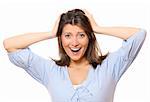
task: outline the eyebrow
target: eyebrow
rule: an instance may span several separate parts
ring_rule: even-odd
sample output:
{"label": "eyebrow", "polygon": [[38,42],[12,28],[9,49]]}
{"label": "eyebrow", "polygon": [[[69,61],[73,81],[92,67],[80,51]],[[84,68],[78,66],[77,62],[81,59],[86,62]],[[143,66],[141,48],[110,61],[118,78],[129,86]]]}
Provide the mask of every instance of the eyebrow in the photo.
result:
{"label": "eyebrow", "polygon": [[[64,32],[61,34],[73,34],[70,32]],[[87,34],[83,31],[81,32],[77,32],[77,34],[82,33],[83,34]]]}
{"label": "eyebrow", "polygon": [[64,32],[61,34],[71,34],[71,32]]}
{"label": "eyebrow", "polygon": [[77,32],[80,33],[84,33],[85,34],[84,30],[83,32]]}

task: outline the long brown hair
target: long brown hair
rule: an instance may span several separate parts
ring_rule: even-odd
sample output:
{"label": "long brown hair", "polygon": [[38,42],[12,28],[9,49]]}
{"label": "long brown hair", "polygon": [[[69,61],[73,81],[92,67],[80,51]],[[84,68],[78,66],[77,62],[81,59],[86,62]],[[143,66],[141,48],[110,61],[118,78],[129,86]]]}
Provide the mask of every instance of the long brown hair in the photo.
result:
{"label": "long brown hair", "polygon": [[68,55],[66,53],[62,45],[62,42],[61,37],[62,31],[65,25],[68,24],[75,25],[83,29],[87,35],[89,40],[88,46],[86,50],[85,55],[84,55],[89,62],[96,70],[97,65],[100,64],[101,64],[101,62],[105,59],[107,55],[103,56],[102,55],[99,48],[98,47],[95,35],[89,20],[88,18],[82,10],[78,9],[73,9],[73,10],[66,12],[68,13],[63,13],[60,18],[60,20],[57,32],[58,41],[59,49],[60,60],[53,60],[55,61],[57,65],[64,66],[69,66],[70,64],[70,59]]}

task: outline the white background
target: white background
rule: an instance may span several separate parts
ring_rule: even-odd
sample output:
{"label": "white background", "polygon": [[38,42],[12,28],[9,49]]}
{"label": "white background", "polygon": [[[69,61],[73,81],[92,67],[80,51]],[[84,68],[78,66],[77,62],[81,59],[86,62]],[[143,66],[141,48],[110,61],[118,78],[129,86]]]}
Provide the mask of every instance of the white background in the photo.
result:
{"label": "white background", "polygon": [[[114,102],[150,102],[150,69],[150,65],[148,61],[150,60],[150,53],[149,55],[150,49],[150,40],[149,36],[150,30],[150,6],[146,0],[123,0],[125,1],[117,0],[58,0],[0,0],[0,102],[51,102],[51,98],[48,93],[45,87],[40,84],[32,78],[22,69],[17,67],[10,63],[8,59],[7,54],[3,47],[3,40],[8,37],[24,33],[31,32],[45,32],[50,31],[53,25],[59,14],[70,9],[77,8],[85,8],[89,10],[93,15],[99,25],[110,26],[130,26],[143,28],[147,30],[147,37],[143,46],[139,54],[136,59],[127,71],[123,76],[119,82],[116,89],[114,100]],[[57,39],[50,39],[52,40],[43,41],[38,43],[31,46],[31,49],[36,53],[42,56],[47,58],[49,56],[53,58],[58,58]],[[102,52],[106,53],[108,51],[113,51],[117,49],[121,46],[121,40],[117,38],[105,36],[98,35],[97,38],[101,48]]]}

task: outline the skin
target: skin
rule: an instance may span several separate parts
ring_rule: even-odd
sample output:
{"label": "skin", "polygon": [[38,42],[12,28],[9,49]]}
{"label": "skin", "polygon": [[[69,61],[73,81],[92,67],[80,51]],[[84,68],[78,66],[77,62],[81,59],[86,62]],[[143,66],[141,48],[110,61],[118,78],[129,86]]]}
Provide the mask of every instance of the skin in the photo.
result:
{"label": "skin", "polygon": [[[67,24],[63,29],[62,36],[61,34],[62,44],[64,49],[67,54],[71,59],[71,62],[79,63],[83,60],[84,62],[86,59],[84,58],[84,54],[87,48],[89,42],[87,34],[79,27],[75,25]],[[72,51],[71,49],[80,49],[77,53]]]}
{"label": "skin", "polygon": [[[66,25],[62,32],[71,32],[71,38],[72,40],[67,39],[64,37],[64,33],[62,34],[62,38],[63,46],[66,52],[71,59],[71,62],[68,68],[69,75],[71,80],[73,84],[79,84],[83,82],[86,78],[88,73],[89,67],[90,66],[87,60],[85,59],[84,54],[86,50],[88,41],[86,36],[85,38],[79,39],[80,38],[80,34],[76,32],[80,31],[84,31],[83,30],[76,26]],[[3,43],[5,48],[7,52],[14,52],[21,49],[25,48],[35,43],[49,39],[55,38],[60,18],[60,16],[55,23],[54,26],[54,28],[49,32],[45,32],[29,33],[16,36],[5,39]],[[127,27],[107,27],[99,26],[95,21],[92,15],[86,10],[84,10],[84,11],[86,15],[89,19],[91,23],[93,29],[96,34],[101,34],[108,35],[120,38],[124,40],[126,40],[140,30],[139,28]],[[69,50],[70,47],[82,47],[81,51],[77,54],[73,55]]]}
{"label": "skin", "polygon": [[[70,80],[71,80],[73,84],[77,84],[82,83],[83,80],[85,80],[88,73],[89,67],[90,66],[88,62],[84,56],[85,53],[89,42],[87,34],[84,31],[84,30],[79,27],[75,25],[68,24],[64,26],[63,31],[61,37],[62,41],[62,45],[65,51],[70,58],[71,60],[71,62],[68,68],[69,76],[70,76]],[[80,50],[76,53],[77,52],[72,52],[71,48],[72,49],[79,49],[80,47]]]}

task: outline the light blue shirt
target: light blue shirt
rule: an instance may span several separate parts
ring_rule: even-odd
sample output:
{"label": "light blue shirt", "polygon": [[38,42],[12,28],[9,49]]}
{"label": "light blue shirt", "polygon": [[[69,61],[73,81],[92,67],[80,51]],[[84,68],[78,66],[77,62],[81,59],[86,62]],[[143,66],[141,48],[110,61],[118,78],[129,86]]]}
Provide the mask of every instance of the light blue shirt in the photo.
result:
{"label": "light blue shirt", "polygon": [[67,66],[60,66],[56,65],[54,61],[50,59],[45,59],[39,56],[34,53],[28,48],[16,51],[17,52],[8,53],[9,58],[11,62],[18,66],[22,68],[28,73],[35,79],[46,87],[48,91],[52,97],[52,102],[113,102],[113,99],[116,85],[123,74],[131,64],[137,55],[139,51],[143,44],[146,35],[145,31],[141,29],[140,31],[136,33],[126,40],[124,40],[121,48],[114,52],[109,54],[106,58],[102,63],[100,66],[99,64],[95,70],[91,65],[88,75],[86,79],[81,85],[81,86],[76,89],[74,89],[68,74]]}

